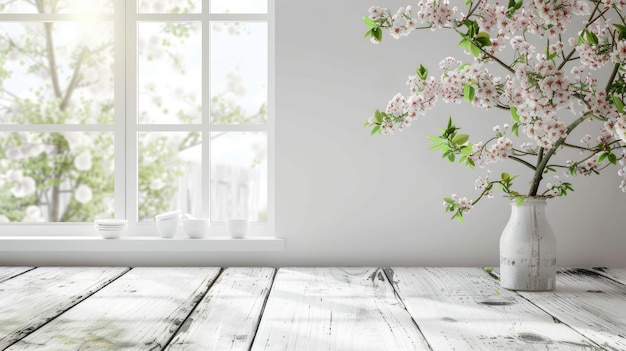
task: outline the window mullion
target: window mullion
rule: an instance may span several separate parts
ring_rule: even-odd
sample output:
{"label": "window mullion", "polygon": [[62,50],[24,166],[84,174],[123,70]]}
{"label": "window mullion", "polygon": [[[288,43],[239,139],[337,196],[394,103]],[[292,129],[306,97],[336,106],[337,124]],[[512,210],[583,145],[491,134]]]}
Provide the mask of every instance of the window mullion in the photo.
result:
{"label": "window mullion", "polygon": [[202,162],[202,197],[203,201],[202,216],[206,218],[210,218],[211,204],[211,137],[211,115],[210,111],[211,103],[210,69],[211,53],[210,33],[211,29],[211,23],[209,19],[210,0],[203,1],[202,26],[202,97]]}
{"label": "window mullion", "polygon": [[114,53],[115,57],[114,74],[114,100],[115,111],[114,130],[114,212],[116,218],[126,218],[126,200],[127,188],[125,176],[126,174],[126,150],[125,125],[126,88],[125,79],[126,74],[125,67],[125,17],[125,0],[116,0],[115,6],[114,39]]}
{"label": "window mullion", "polygon": [[269,231],[274,234],[275,218],[275,128],[275,12],[275,0],[268,0],[268,75],[267,126],[268,154],[267,152],[268,161],[267,166],[268,180],[268,202],[267,206]]}
{"label": "window mullion", "polygon": [[[126,84],[125,97],[125,118],[126,167],[124,175],[125,179],[126,196],[126,217],[132,230],[136,228],[138,217],[138,168],[137,131],[137,48],[137,41],[136,0],[121,0],[125,5],[125,39],[124,43],[125,51],[125,80]],[[136,232],[135,229],[130,232]]]}

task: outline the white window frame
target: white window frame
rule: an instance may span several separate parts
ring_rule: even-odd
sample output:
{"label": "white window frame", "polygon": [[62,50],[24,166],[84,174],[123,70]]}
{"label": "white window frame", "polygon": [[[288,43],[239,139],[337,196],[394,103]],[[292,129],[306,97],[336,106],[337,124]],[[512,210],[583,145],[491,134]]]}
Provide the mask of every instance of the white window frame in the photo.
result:
{"label": "white window frame", "polygon": [[[129,227],[126,239],[139,239],[148,247],[158,236],[153,222],[138,222],[137,196],[138,192],[137,181],[137,132],[170,131],[201,131],[203,135],[202,151],[203,191],[203,203],[209,204],[210,190],[210,154],[209,145],[204,136],[213,131],[257,131],[267,133],[268,222],[252,222],[247,238],[257,238],[266,245],[268,239],[275,238],[275,87],[275,0],[268,0],[268,14],[209,14],[210,0],[202,0],[203,12],[199,14],[137,14],[137,0],[115,0],[115,14],[90,15],[82,18],[86,20],[113,20],[115,38],[125,38],[125,40],[115,40],[115,122],[110,125],[8,125],[0,125],[0,132],[33,132],[74,131],[115,132],[115,149],[114,200],[116,217],[129,219]],[[202,124],[191,125],[179,124],[173,125],[137,124],[137,73],[135,68],[137,60],[136,38],[137,21],[202,21],[202,46],[210,49],[209,21],[235,21],[268,22],[268,80],[267,123],[260,125],[210,125],[210,100],[208,59],[204,58],[202,85]],[[47,223],[0,223],[0,238],[6,243],[10,241],[15,244],[19,238],[34,239],[46,236],[45,242],[56,237],[93,237],[98,235],[91,222],[75,223]],[[23,22],[76,21],[76,14],[0,14],[0,21]],[[227,239],[228,234],[224,223],[213,223],[207,240],[216,239],[221,242]],[[184,231],[180,228],[176,238],[184,239]],[[203,216],[209,216],[208,205],[202,209]],[[284,245],[280,239],[280,245],[269,245],[274,249],[281,249]],[[75,246],[75,250],[85,249],[84,240],[82,245]],[[233,249],[231,244],[222,245],[226,249]],[[237,249],[250,247],[244,246],[233,246]],[[117,9],[125,9],[123,14]],[[123,247],[114,243],[113,247]]]}

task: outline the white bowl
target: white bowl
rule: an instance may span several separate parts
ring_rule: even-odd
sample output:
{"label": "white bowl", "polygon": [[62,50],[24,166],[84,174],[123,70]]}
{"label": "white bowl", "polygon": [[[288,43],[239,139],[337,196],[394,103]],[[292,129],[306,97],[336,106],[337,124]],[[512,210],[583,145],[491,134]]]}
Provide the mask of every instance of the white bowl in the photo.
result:
{"label": "white bowl", "polygon": [[245,237],[248,230],[249,224],[248,219],[242,218],[228,218],[227,221],[227,227],[230,234],[232,238],[240,239]]}
{"label": "white bowl", "polygon": [[198,218],[196,219],[183,219],[183,226],[185,231],[190,238],[195,239],[203,238],[209,230],[210,226],[210,219],[206,218]]}
{"label": "white bowl", "polygon": [[157,231],[161,237],[166,238],[170,238],[174,237],[177,231],[179,224],[179,217],[175,217],[170,219],[156,220],[155,222]]}
{"label": "white bowl", "polygon": [[93,222],[97,225],[102,226],[126,226],[129,222],[125,219],[97,219]]}
{"label": "white bowl", "polygon": [[120,237],[125,231],[126,230],[100,230],[98,231],[104,239],[116,239]]}

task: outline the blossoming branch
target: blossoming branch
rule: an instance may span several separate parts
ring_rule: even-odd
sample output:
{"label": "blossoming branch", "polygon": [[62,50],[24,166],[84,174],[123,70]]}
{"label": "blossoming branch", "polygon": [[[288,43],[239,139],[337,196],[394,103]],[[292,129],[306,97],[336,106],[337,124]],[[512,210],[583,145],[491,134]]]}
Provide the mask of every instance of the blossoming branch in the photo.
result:
{"label": "blossoming branch", "polygon": [[[584,175],[597,174],[608,166],[618,166],[618,175],[622,178],[619,188],[626,193],[625,143],[626,139],[625,83],[626,43],[625,0],[510,0],[507,5],[485,0],[467,0],[462,9],[451,5],[448,0],[422,0],[414,10],[411,6],[399,8],[394,14],[389,9],[373,6],[363,20],[369,28],[365,34],[374,43],[381,42],[384,30],[397,39],[419,30],[450,30],[461,39],[458,45],[469,59],[465,61],[451,57],[443,58],[439,65],[440,75],[435,77],[422,65],[407,79],[408,94],[395,94],[384,111],[377,110],[366,122],[373,133],[391,134],[406,129],[418,117],[427,113],[440,101],[447,103],[469,103],[477,108],[506,110],[507,123],[492,127],[493,137],[484,141],[470,142],[469,135],[459,133],[459,129],[450,118],[441,135],[428,137],[433,143],[432,149],[441,151],[450,162],[458,161],[472,168],[476,165],[483,167],[500,162],[509,161],[523,164],[532,174],[530,188],[524,194],[513,189],[515,177],[505,172],[493,179],[491,171],[477,179],[474,187],[482,192],[474,201],[455,195],[445,199],[446,210],[459,219],[484,197],[491,196],[495,186],[511,197],[563,196],[574,189],[570,183],[561,181],[558,175],[540,191],[545,174],[565,170],[566,175]],[[573,141],[572,131],[587,120],[597,122],[597,133]],[[581,158],[558,163],[553,156],[559,151],[567,148],[579,151]],[[597,76],[601,70],[608,70],[606,81],[600,82]],[[516,143],[511,139],[526,136],[525,140]],[[544,43],[543,47],[534,46],[536,42]],[[497,76],[496,71],[506,72]]]}

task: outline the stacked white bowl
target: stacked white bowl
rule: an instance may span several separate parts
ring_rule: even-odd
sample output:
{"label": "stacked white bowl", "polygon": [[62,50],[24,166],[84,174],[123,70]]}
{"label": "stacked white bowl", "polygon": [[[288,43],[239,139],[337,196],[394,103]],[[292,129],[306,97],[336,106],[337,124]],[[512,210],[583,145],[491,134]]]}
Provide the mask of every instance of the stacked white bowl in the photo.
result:
{"label": "stacked white bowl", "polygon": [[127,220],[123,219],[98,219],[94,221],[95,225],[95,229],[106,239],[112,239],[119,238],[121,234],[125,232],[128,226]]}

